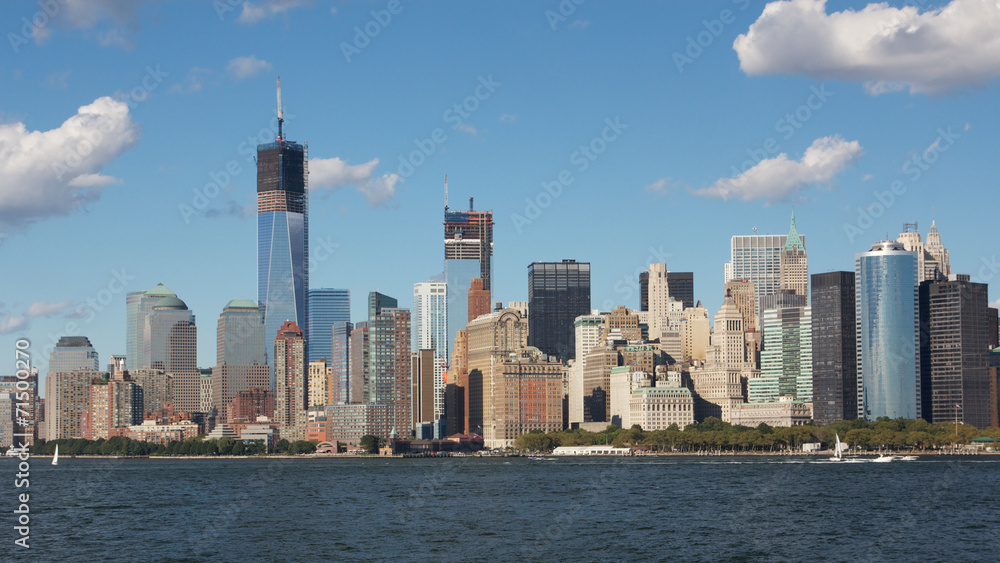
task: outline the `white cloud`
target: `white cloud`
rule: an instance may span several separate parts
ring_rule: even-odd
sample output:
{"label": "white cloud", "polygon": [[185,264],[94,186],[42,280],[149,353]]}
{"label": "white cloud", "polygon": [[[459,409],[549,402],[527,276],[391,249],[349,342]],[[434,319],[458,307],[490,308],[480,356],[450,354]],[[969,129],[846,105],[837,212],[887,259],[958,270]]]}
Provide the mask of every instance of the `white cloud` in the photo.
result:
{"label": "white cloud", "polygon": [[369,204],[374,205],[381,205],[386,203],[394,197],[400,178],[395,172],[391,174],[385,174],[380,177],[362,185],[358,188],[360,192],[364,194]]}
{"label": "white cloud", "polygon": [[517,121],[518,117],[516,114],[508,114],[504,113],[499,117],[499,121],[503,123],[513,123]]}
{"label": "white cloud", "polygon": [[169,92],[174,93],[180,93],[184,94],[198,92],[203,88],[205,79],[211,76],[214,73],[209,69],[198,67],[193,67],[185,76],[185,78],[180,82],[170,87]]}
{"label": "white cloud", "polygon": [[227,69],[238,81],[255,75],[262,71],[268,71],[272,69],[272,65],[264,60],[258,59],[252,55],[251,56],[237,57],[229,61],[227,65]]}
{"label": "white cloud", "polygon": [[654,199],[659,198],[665,195],[675,186],[675,182],[670,177],[664,177],[644,187],[644,191],[652,195]]}
{"label": "white cloud", "polygon": [[336,188],[353,185],[365,196],[368,202],[373,205],[380,205],[385,203],[394,196],[400,179],[398,174],[385,174],[380,177],[374,177],[375,170],[380,160],[376,158],[364,164],[350,165],[338,157],[324,159],[309,159],[309,180],[310,188]]}
{"label": "white cloud", "polygon": [[[139,28],[138,9],[149,0],[124,1],[120,0],[58,0],[59,7],[52,19],[58,27],[70,29],[97,30],[92,36],[96,38],[99,44],[106,47],[115,46],[129,50],[134,47],[133,39]],[[40,29],[35,38],[36,43],[42,44],[51,36],[52,30],[51,26]]]}
{"label": "white cloud", "polygon": [[871,174],[866,174],[860,179],[864,182],[870,181],[870,180],[874,178],[875,177]]}
{"label": "white cloud", "polygon": [[992,308],[1000,309],[1000,298],[999,298],[988,305]]}
{"label": "white cloud", "polygon": [[694,191],[695,195],[725,199],[737,198],[745,201],[762,200],[772,203],[785,200],[810,185],[821,184],[830,184],[834,176],[856,161],[862,155],[862,148],[857,141],[846,141],[838,135],[816,139],[805,152],[801,160],[790,160],[786,154],[782,153],[773,158],[763,160],[734,178],[721,178],[708,187]]}
{"label": "white cloud", "polygon": [[4,315],[0,320],[0,333],[7,334],[26,328],[28,325],[28,318],[22,315],[20,316],[16,316]]}
{"label": "white cloud", "polygon": [[74,305],[72,300],[65,301],[51,303],[44,301],[35,302],[28,306],[26,310],[20,315],[15,315],[5,314],[0,320],[0,333],[11,333],[20,330],[24,330],[28,329],[33,318],[42,317],[47,317],[65,313],[70,308]]}
{"label": "white cloud", "polygon": [[477,136],[478,132],[477,128],[467,123],[459,123],[458,130],[468,134],[472,136]]}
{"label": "white cloud", "polygon": [[832,79],[861,82],[872,95],[909,88],[911,93],[943,94],[982,85],[1000,76],[1000,3],[995,0],[953,0],[944,7],[922,12],[915,6],[892,7],[885,3],[869,4],[859,11],[847,10],[826,14],[826,0],[783,0],[769,3],[747,32],[737,37],[733,45],[743,71],[750,75],[783,74],[804,74],[821,80]]}
{"label": "white cloud", "polygon": [[590,24],[590,20],[582,20],[578,19],[571,22],[567,27],[570,29],[575,29],[584,30],[588,28]]}
{"label": "white cloud", "polygon": [[28,307],[24,314],[29,317],[49,316],[61,313],[65,310],[73,305],[73,301],[69,300],[61,301],[62,302],[51,303],[44,301],[35,302]]}
{"label": "white cloud", "polygon": [[333,188],[348,185],[354,185],[370,180],[379,161],[377,158],[363,164],[355,165],[349,165],[338,157],[326,159],[309,159],[309,178],[310,188]]}
{"label": "white cloud", "polygon": [[241,14],[237,20],[241,23],[245,23],[250,24],[282,14],[305,3],[301,0],[267,0],[265,1],[256,3],[247,1],[242,4],[243,9]]}
{"label": "white cloud", "polygon": [[99,198],[103,187],[118,180],[100,174],[103,167],[111,163],[139,140],[139,127],[132,122],[127,103],[103,96],[90,104],[79,108],[77,113],[57,128],[47,131],[29,131],[23,123],[0,124],[0,224],[11,226],[21,225],[50,216],[66,215]]}

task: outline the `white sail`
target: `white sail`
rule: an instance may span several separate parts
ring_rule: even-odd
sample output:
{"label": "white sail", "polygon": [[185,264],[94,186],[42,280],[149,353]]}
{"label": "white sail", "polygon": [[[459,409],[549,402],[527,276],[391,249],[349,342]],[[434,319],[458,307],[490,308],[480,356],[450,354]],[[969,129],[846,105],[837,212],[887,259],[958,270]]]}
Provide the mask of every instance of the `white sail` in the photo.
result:
{"label": "white sail", "polygon": [[57,443],[52,461],[52,465],[58,465],[58,445]]}

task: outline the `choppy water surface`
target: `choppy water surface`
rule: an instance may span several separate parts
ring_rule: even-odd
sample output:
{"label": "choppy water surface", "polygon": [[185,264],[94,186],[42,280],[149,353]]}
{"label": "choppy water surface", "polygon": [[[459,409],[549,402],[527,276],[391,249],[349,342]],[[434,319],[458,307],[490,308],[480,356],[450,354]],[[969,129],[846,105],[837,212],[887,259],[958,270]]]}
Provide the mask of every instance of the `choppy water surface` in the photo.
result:
{"label": "choppy water surface", "polygon": [[925,458],[912,462],[837,464],[785,458],[670,458],[528,460],[523,458],[218,460],[148,459],[125,460],[65,459],[55,468],[45,459],[31,460],[31,550],[13,547],[15,495],[15,460],[0,461],[0,472],[8,473],[3,498],[5,553],[37,560],[217,560],[238,561],[320,559],[491,560],[822,560],[997,560],[1000,549],[1000,458]]}

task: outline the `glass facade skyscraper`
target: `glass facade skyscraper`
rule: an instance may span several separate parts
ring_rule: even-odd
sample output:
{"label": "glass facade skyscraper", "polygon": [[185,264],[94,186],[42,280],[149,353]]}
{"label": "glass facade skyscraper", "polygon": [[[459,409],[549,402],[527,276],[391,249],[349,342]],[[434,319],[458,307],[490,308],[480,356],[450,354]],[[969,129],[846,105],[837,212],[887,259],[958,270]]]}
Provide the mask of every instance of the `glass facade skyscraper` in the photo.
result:
{"label": "glass facade skyscraper", "polygon": [[126,365],[128,369],[135,370],[150,365],[143,356],[145,345],[143,337],[146,316],[150,313],[154,304],[165,297],[176,297],[176,294],[161,283],[147,291],[129,292],[126,298]]}
{"label": "glass facade skyscraper", "polygon": [[871,251],[855,254],[857,371],[859,391],[859,418],[873,420],[883,416],[915,419],[921,417],[918,333],[918,268],[917,253],[905,251],[903,244],[893,241],[882,241],[872,246]]}
{"label": "glass facade skyscraper", "polygon": [[536,347],[544,353],[555,356],[564,361],[575,358],[574,322],[577,317],[590,313],[591,289],[590,263],[577,263],[574,259],[560,262],[538,262],[528,265],[528,345]]}
{"label": "glass facade skyscraper", "polygon": [[351,335],[355,326],[349,321],[334,323],[331,329],[331,355],[329,365],[332,373],[327,405],[352,402],[350,383],[351,359],[350,349],[351,345]]}
{"label": "glass facade skyscraper", "polygon": [[309,363],[325,358],[330,359],[331,355],[332,335],[331,328],[336,323],[350,321],[350,289],[337,289],[323,288],[321,289],[309,289],[308,296],[306,339],[307,355]]}
{"label": "glass facade skyscraper", "polygon": [[155,303],[150,313],[146,315],[143,335],[144,345],[143,358],[147,368],[164,370],[167,374],[172,376],[174,406],[178,411],[199,412],[201,404],[200,399],[200,373],[197,366],[197,333],[195,317],[183,301],[176,297],[165,297]]}
{"label": "glass facade skyscraper", "polygon": [[446,185],[446,203],[444,213],[444,255],[445,259],[444,280],[447,285],[447,339],[450,346],[459,331],[464,330],[469,321],[468,295],[472,279],[481,278],[483,282],[483,291],[492,292],[493,215],[492,211],[475,211],[471,197],[469,211],[460,211],[450,210],[447,204],[447,183]]}
{"label": "glass facade skyscraper", "polygon": [[228,421],[230,417],[226,411],[230,403],[240,392],[255,388],[273,390],[272,373],[266,362],[266,350],[268,346],[264,331],[263,319],[258,306],[255,302],[245,299],[234,299],[225,306],[219,317],[217,327],[217,363],[212,369],[212,404],[221,420]]}
{"label": "glass facade skyscraper", "polygon": [[[258,248],[258,303],[264,316],[266,339],[275,338],[279,329],[287,320],[301,327],[308,327],[306,302],[309,284],[308,263],[308,217],[307,150],[303,145],[287,141],[280,135],[275,142],[257,145]],[[268,362],[274,369],[273,360],[268,353]]]}
{"label": "glass facade skyscraper", "polygon": [[442,282],[422,282],[414,285],[414,299],[412,325],[413,331],[411,351],[415,353],[425,350],[433,350],[434,382],[434,406],[435,420],[444,415],[444,371],[450,356],[450,343],[448,339],[448,306],[447,284]]}
{"label": "glass facade skyscraper", "polygon": [[97,371],[99,366],[99,356],[87,337],[79,336],[65,336],[60,338],[50,355],[47,375],[45,379],[45,427],[44,438],[50,440],[65,438],[81,437],[80,420],[81,412],[86,409],[89,397],[88,390],[89,380],[103,373]]}
{"label": "glass facade skyscraper", "polygon": [[810,307],[803,306],[765,309],[762,314],[763,336],[763,348],[760,355],[761,361],[761,373],[759,378],[750,379],[748,386],[748,402],[776,402],[782,397],[790,397],[797,401],[811,402],[813,393],[812,350],[812,317]]}

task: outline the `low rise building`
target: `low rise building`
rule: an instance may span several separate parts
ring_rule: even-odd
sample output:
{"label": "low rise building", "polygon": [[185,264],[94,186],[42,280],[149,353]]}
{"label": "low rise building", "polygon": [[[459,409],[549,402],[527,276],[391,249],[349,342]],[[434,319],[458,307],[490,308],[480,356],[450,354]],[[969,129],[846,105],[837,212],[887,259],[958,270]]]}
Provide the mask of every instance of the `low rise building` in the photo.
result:
{"label": "low rise building", "polygon": [[128,431],[128,438],[133,440],[149,442],[155,444],[167,445],[170,441],[182,441],[198,435],[199,425],[189,420],[166,424],[161,424],[154,420],[145,420],[142,424],[129,426]]}
{"label": "low rise building", "polygon": [[638,387],[631,392],[630,401],[630,424],[638,424],[644,431],[665,430],[675,423],[681,431],[688,425],[693,424],[695,420],[694,399],[690,390],[684,387],[677,387],[659,386],[659,381],[657,387]]}
{"label": "low rise building", "polygon": [[731,412],[731,424],[751,427],[755,427],[762,423],[775,427],[784,427],[799,426],[807,424],[812,421],[812,404],[794,400],[790,397],[781,397],[777,402],[757,403],[743,403],[735,406]]}

